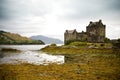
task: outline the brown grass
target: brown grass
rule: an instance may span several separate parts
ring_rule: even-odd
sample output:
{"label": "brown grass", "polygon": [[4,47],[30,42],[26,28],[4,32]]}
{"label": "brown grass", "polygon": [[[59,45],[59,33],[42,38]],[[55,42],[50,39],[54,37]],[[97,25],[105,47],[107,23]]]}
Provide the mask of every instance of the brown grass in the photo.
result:
{"label": "brown grass", "polygon": [[42,65],[24,64],[15,65],[9,64],[1,64],[0,67],[0,80],[119,80],[120,78],[120,50],[106,49],[96,49],[78,48],[54,47],[48,47],[41,50],[49,53],[56,54],[61,54],[65,55],[65,59],[66,63],[64,64],[59,65],[55,64],[46,65]]}

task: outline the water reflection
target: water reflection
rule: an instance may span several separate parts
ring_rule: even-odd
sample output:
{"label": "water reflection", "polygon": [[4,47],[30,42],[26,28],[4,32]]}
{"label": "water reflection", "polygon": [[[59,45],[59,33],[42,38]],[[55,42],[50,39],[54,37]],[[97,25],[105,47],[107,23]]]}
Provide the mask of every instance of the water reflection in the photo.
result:
{"label": "water reflection", "polygon": [[10,48],[24,51],[33,50],[39,50],[44,47],[48,45],[0,45],[0,49],[3,48]]}
{"label": "water reflection", "polygon": [[[20,48],[18,49],[23,51],[18,53],[16,52],[12,53],[14,52],[4,52],[0,51],[0,64],[14,64],[25,63],[29,63],[37,65],[43,64],[46,65],[52,63],[63,64],[64,62],[64,56],[60,55],[51,55],[44,53],[40,51],[32,51],[34,50],[38,50],[44,46],[42,46],[39,48],[38,46],[34,46],[34,49],[33,47],[32,49],[33,46],[27,46],[29,45],[25,46],[21,47],[23,46],[15,46],[17,47],[13,46],[15,49],[18,48]],[[3,46],[6,47],[7,49],[7,46]],[[10,46],[8,47],[13,47],[11,46]],[[23,48],[27,47],[26,48],[26,49]]]}

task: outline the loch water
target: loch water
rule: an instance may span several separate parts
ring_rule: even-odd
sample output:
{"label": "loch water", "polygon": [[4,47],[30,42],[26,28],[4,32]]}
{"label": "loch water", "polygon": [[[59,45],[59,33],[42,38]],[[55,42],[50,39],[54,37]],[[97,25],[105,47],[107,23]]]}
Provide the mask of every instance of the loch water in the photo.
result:
{"label": "loch water", "polygon": [[64,56],[62,55],[51,55],[44,52],[40,51],[40,49],[45,47],[46,46],[48,45],[0,45],[0,49],[5,48],[10,48],[20,50],[20,52],[13,52],[9,51],[11,52],[7,51],[7,52],[0,51],[0,64],[15,64],[28,63],[38,65],[47,65],[53,63],[62,64],[66,61],[64,61]]}

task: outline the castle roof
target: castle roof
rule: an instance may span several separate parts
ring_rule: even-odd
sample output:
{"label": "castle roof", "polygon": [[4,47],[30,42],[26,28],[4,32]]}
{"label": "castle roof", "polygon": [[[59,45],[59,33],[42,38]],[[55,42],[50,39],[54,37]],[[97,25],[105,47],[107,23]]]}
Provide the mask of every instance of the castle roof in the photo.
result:
{"label": "castle roof", "polygon": [[90,21],[90,24],[87,26],[96,26],[94,25],[102,24],[103,26],[102,21],[103,20],[98,20],[100,21],[94,22]]}
{"label": "castle roof", "polygon": [[86,34],[86,32],[82,31],[83,32],[78,32],[78,34]]}
{"label": "castle roof", "polygon": [[73,33],[77,30],[75,29],[73,30],[66,30],[67,33]]}

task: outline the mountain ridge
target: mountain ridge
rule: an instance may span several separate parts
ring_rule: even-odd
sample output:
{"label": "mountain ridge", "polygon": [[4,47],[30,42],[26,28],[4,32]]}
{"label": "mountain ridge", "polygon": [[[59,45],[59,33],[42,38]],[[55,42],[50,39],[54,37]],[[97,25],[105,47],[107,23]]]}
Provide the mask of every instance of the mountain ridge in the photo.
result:
{"label": "mountain ridge", "polygon": [[29,37],[34,40],[42,40],[42,41],[46,43],[44,44],[49,44],[53,43],[58,44],[63,44],[63,41],[59,39],[55,38],[53,38],[41,35],[37,35]]}
{"label": "mountain ridge", "polygon": [[44,42],[40,40],[33,40],[24,36],[22,36],[19,34],[17,34],[13,33],[0,30],[0,44],[44,44]]}

